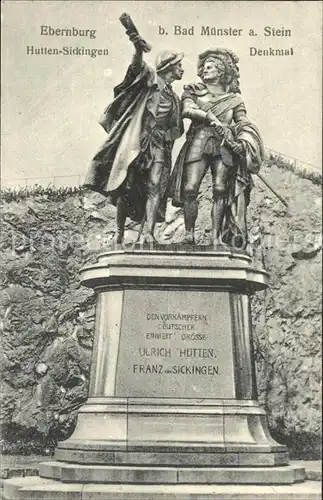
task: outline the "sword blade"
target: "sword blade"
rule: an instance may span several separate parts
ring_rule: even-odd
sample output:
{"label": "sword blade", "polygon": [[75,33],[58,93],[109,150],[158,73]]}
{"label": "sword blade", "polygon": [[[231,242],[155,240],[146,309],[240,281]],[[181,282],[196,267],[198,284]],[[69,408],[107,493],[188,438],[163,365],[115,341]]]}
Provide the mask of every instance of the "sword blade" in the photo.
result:
{"label": "sword blade", "polygon": [[262,181],[277,198],[283,203],[286,208],[289,208],[289,206],[285,199],[281,197],[274,189],[264,178],[260,173],[257,173],[258,178]]}

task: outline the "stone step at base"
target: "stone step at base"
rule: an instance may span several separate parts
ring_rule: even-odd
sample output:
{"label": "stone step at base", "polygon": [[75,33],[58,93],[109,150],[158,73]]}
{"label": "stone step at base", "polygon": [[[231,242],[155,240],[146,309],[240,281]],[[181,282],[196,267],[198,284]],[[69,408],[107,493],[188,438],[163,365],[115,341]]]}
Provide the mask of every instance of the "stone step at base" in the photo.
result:
{"label": "stone step at base", "polygon": [[39,475],[44,478],[57,480],[68,483],[78,482],[89,483],[152,484],[232,484],[291,484],[305,480],[305,469],[297,466],[269,467],[170,467],[134,466],[111,466],[71,464],[51,461],[39,464]]}
{"label": "stone step at base", "polygon": [[263,467],[282,466],[289,465],[289,458],[287,452],[275,452],[266,447],[244,446],[236,447],[232,450],[224,448],[220,451],[212,450],[204,451],[202,447],[197,451],[174,451],[173,447],[166,448],[164,451],[113,451],[85,449],[62,449],[58,447],[55,452],[55,459],[61,462],[78,463],[92,465],[97,464],[110,465],[181,466],[228,467],[226,466],[239,467]]}
{"label": "stone step at base", "polygon": [[173,485],[128,485],[98,484],[86,484],[76,483],[65,484],[57,481],[34,477],[8,479],[4,481],[4,500],[215,500],[322,500],[320,482],[306,482],[290,485],[193,485],[185,485],[181,484]]}

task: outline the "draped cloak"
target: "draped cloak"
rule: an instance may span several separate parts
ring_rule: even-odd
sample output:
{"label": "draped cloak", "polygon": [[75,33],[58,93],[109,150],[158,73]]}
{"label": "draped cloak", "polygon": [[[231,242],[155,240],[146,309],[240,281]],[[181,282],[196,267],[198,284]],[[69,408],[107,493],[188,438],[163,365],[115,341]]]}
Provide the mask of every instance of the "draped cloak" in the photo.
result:
{"label": "draped cloak", "polygon": [[[83,186],[107,196],[110,203],[116,205],[118,197],[123,196],[127,210],[127,215],[137,222],[143,219],[147,195],[147,181],[149,168],[154,158],[154,151],[156,147],[163,148],[165,161],[160,189],[162,199],[168,183],[171,166],[171,151],[174,140],[182,135],[184,129],[181,117],[179,97],[168,87],[172,100],[172,111],[167,124],[167,130],[159,131],[156,126],[156,117],[159,101],[159,97],[165,85],[155,71],[143,62],[139,68],[134,65],[130,65],[122,83],[114,88],[114,100],[104,111],[99,122],[108,134],[107,138],[95,156],[92,161]],[[162,210],[159,215],[161,221],[164,215]]]}
{"label": "draped cloak", "polygon": [[[263,161],[264,155],[264,146],[259,131],[255,125],[246,118],[229,126],[230,137],[235,141],[239,141],[243,144],[245,153],[242,159],[228,150],[228,147],[223,146],[219,148],[223,163],[229,166],[231,173],[225,197],[225,210],[219,240],[231,246],[245,247],[247,243],[246,210],[250,200],[250,194],[253,184],[251,173],[257,173]],[[173,206],[184,207],[183,185],[184,173],[186,164],[190,163],[190,152],[194,147],[194,141],[195,131],[204,127],[211,128],[207,125],[193,120],[187,135],[186,140],[178,156],[169,182],[168,195],[172,200]],[[215,116],[221,121],[221,114],[243,103],[242,98],[236,94],[232,94],[217,100],[213,99],[209,106]],[[204,84],[189,85],[191,94],[198,94],[206,88]],[[207,144],[205,150],[201,152],[201,158],[204,153],[209,154],[212,149]],[[204,105],[203,110],[208,111]]]}

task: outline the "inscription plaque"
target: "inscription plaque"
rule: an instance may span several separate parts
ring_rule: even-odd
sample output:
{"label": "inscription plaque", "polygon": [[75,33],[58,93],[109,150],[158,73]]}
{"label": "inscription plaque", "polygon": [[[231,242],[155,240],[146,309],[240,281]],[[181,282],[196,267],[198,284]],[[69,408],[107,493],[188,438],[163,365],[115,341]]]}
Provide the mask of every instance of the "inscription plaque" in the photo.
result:
{"label": "inscription plaque", "polygon": [[139,293],[134,290],[125,290],[117,368],[116,385],[116,396],[125,397],[214,398],[234,398],[234,381],[231,326],[226,319],[230,317],[229,302],[228,292],[178,291],[156,291],[144,290]]}

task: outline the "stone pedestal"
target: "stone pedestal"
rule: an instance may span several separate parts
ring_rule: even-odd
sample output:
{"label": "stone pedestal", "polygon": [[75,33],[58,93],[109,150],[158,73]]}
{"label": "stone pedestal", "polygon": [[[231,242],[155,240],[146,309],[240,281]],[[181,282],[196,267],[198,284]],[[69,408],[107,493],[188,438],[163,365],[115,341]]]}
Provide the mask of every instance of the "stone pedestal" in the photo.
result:
{"label": "stone pedestal", "polygon": [[[82,282],[97,292],[96,324],[89,399],[79,412],[76,429],[69,439],[59,444],[54,462],[41,464],[38,491],[47,484],[59,485],[51,491],[51,498],[79,498],[77,486],[87,483],[93,484],[92,498],[109,498],[106,485],[118,484],[144,488],[150,485],[186,486],[207,485],[290,485],[304,480],[304,469],[290,466],[286,447],[275,442],[269,434],[265,413],[257,403],[250,311],[250,295],[265,288],[268,276],[265,271],[253,269],[249,256],[243,253],[196,249],[190,252],[165,247],[154,251],[142,249],[116,251],[102,254],[96,264],[82,269]],[[214,498],[214,492],[187,493],[187,497],[171,492],[169,498]],[[116,499],[131,498],[122,487],[110,497]],[[53,495],[65,483],[69,483],[66,497]],[[150,498],[143,489],[135,498]],[[226,493],[220,494],[216,498],[227,498]],[[72,496],[72,483],[76,488]]]}

